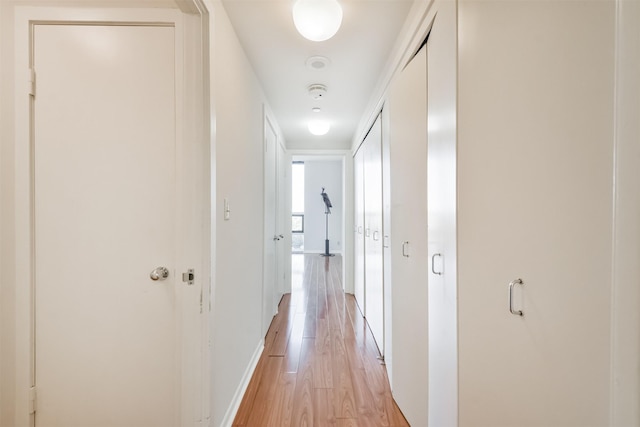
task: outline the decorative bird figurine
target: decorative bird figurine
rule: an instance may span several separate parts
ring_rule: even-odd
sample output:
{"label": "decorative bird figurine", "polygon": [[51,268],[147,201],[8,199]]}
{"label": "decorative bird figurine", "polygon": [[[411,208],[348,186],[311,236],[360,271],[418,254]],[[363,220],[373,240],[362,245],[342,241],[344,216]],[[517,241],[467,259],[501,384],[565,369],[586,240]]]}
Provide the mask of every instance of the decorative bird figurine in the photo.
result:
{"label": "decorative bird figurine", "polygon": [[323,186],[322,189],[321,195],[325,204],[326,208],[326,213],[331,213],[330,209],[332,206],[331,202],[328,196],[325,192],[325,188]]}

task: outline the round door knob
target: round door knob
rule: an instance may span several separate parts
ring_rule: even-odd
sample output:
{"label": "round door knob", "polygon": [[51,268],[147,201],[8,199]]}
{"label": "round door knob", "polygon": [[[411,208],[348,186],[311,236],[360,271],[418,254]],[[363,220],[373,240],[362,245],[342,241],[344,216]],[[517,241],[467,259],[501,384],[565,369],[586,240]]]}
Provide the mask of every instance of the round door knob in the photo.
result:
{"label": "round door knob", "polygon": [[163,280],[167,278],[169,275],[169,270],[165,267],[160,266],[153,270],[150,274],[150,278],[155,281],[159,280]]}

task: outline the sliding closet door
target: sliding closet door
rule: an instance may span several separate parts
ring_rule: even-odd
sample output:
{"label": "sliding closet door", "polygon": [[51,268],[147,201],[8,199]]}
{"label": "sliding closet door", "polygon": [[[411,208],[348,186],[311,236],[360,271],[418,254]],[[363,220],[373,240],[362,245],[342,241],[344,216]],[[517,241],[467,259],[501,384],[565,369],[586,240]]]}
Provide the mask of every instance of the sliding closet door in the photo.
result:
{"label": "sliding closet door", "polygon": [[456,115],[456,57],[455,2],[441,2],[426,47],[427,52],[428,152],[428,178],[428,213],[427,218],[430,268],[428,281],[429,343],[429,426],[456,427],[458,411],[457,379],[457,277],[456,254]]}
{"label": "sliding closet door", "polygon": [[355,214],[354,223],[354,257],[355,261],[354,276],[354,295],[363,317],[366,313],[365,302],[365,234],[364,225],[364,149],[361,147],[354,157],[354,189],[355,199],[354,210]]}
{"label": "sliding closet door", "polygon": [[373,334],[381,354],[384,352],[384,312],[383,271],[382,188],[382,135],[381,120],[379,116],[365,139],[363,146],[364,150],[365,226],[365,293],[366,319]]}
{"label": "sliding closet door", "polygon": [[[609,426],[611,284],[613,172],[613,73],[615,6],[613,2],[501,2],[497,4],[464,0],[459,3],[459,61],[458,152],[459,182],[458,229],[460,426]],[[512,283],[511,312],[508,295]]]}
{"label": "sliding closet door", "polygon": [[390,236],[392,304],[392,388],[395,400],[412,426],[426,426],[428,422],[427,412],[428,398],[428,299],[427,212],[427,66],[426,51],[424,47],[393,82],[388,99],[389,129],[389,145],[390,179]]}

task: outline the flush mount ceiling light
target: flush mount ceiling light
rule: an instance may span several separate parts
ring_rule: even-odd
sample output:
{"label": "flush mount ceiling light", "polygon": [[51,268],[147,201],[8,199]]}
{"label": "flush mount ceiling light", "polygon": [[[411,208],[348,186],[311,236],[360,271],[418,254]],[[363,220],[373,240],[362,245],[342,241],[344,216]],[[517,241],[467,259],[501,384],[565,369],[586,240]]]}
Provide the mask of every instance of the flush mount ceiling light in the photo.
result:
{"label": "flush mount ceiling light", "polygon": [[341,25],[343,15],[342,8],[336,0],[298,0],[293,7],[293,18],[295,26],[299,33],[304,37],[309,40],[318,42],[328,40],[336,34]]}
{"label": "flush mount ceiling light", "polygon": [[321,136],[327,134],[330,129],[330,123],[326,121],[322,120],[313,120],[308,123],[308,129],[310,133],[317,136]]}

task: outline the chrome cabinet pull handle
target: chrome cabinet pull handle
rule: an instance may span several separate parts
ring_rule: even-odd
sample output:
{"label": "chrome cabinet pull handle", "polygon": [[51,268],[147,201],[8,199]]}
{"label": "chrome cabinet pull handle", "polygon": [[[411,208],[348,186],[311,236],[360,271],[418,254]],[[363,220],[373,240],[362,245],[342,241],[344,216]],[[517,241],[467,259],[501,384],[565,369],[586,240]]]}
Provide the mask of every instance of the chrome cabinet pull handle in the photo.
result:
{"label": "chrome cabinet pull handle", "polygon": [[514,285],[518,284],[519,285],[523,285],[523,281],[519,278],[514,280],[509,283],[509,309],[510,313],[514,315],[523,316],[523,312],[521,310],[517,310],[517,311],[513,309],[513,289]]}
{"label": "chrome cabinet pull handle", "polygon": [[431,260],[431,269],[433,274],[437,275],[441,275],[444,273],[442,272],[436,272],[435,269],[434,260],[436,256],[438,256],[442,257],[442,254],[438,253],[434,254],[433,253]]}
{"label": "chrome cabinet pull handle", "polygon": [[379,239],[379,233],[378,231],[374,231],[373,234],[373,239],[374,241],[378,241]]}
{"label": "chrome cabinet pull handle", "polygon": [[408,249],[409,241],[404,241],[402,244],[402,255],[405,257],[409,257]]}

